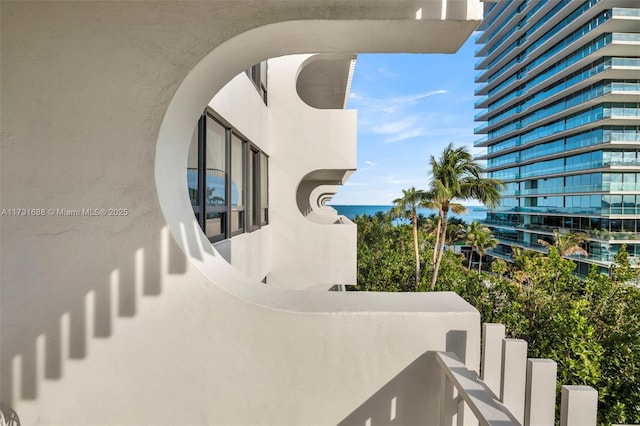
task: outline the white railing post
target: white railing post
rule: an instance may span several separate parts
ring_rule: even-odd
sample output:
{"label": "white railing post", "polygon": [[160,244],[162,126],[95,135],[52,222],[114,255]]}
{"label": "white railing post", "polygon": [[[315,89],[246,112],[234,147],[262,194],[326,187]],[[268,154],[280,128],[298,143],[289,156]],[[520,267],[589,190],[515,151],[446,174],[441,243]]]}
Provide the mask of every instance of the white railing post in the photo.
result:
{"label": "white railing post", "polygon": [[555,402],[556,388],[557,366],[556,362],[548,359],[528,359],[527,364],[527,370],[525,404],[525,413],[524,426],[540,426],[553,425],[555,422]]}
{"label": "white railing post", "polygon": [[455,426],[459,424],[458,417],[458,407],[459,403],[458,393],[454,385],[447,375],[445,370],[442,368],[442,388],[440,414],[440,426]]}
{"label": "white railing post", "polygon": [[514,417],[520,424],[524,424],[526,378],[527,360],[527,342],[521,339],[502,339],[502,377],[500,395],[500,399]]}
{"label": "white railing post", "polygon": [[500,395],[502,367],[502,341],[505,337],[505,326],[501,324],[484,323],[483,326],[483,340],[482,363],[482,373],[481,378],[488,387],[496,396]]}
{"label": "white railing post", "polygon": [[598,394],[596,390],[589,386],[562,386],[561,403],[561,413],[560,426],[595,426],[597,422],[597,410]]}

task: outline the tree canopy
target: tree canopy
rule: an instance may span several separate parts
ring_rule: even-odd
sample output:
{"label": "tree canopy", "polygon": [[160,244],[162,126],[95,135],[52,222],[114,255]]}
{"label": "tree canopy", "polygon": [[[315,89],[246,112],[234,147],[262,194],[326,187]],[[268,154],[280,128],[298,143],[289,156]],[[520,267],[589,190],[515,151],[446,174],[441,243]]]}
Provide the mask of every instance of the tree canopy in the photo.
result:
{"label": "tree canopy", "polygon": [[[529,344],[529,357],[550,358],[558,362],[558,383],[593,386],[599,393],[599,423],[604,425],[640,422],[640,288],[628,283],[636,277],[624,247],[619,251],[610,277],[593,271],[585,278],[576,277],[574,260],[563,258],[552,243],[546,254],[525,250],[515,250],[513,264],[498,260],[491,263],[490,272],[468,269],[462,264],[467,260],[449,250],[444,251],[435,290],[456,292],[479,310],[483,322],[504,323],[508,336],[526,339]],[[417,233],[423,274],[416,288],[415,279],[412,225],[403,223],[395,225],[387,215],[359,216],[355,221],[358,226],[358,290],[385,291],[429,291],[433,272],[432,253],[435,247],[435,217],[425,219]],[[465,226],[470,245],[479,246],[478,238],[472,236],[489,230],[478,222]]]}

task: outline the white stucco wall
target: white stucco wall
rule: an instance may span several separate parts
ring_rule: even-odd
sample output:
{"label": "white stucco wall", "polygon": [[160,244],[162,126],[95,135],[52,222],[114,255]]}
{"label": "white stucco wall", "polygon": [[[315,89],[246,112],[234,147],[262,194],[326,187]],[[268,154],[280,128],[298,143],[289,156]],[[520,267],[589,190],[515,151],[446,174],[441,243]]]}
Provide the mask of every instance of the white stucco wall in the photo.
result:
{"label": "white stucco wall", "polygon": [[315,189],[313,198],[326,187],[322,182],[304,178],[317,170],[336,171],[342,176],[356,168],[356,111],[320,110],[311,107],[301,100],[296,90],[296,80],[301,70],[318,55],[290,55],[269,60],[268,108],[244,72],[236,76],[217,93],[209,104],[214,111],[257,146],[269,155],[269,185],[272,189],[269,195],[269,225],[253,232],[243,234],[214,245],[232,265],[252,279],[259,281],[266,276],[270,285],[282,288],[301,289],[328,289],[336,284],[356,284],[356,227],[353,223],[335,224],[338,218],[334,211],[319,220],[313,220],[314,216],[322,213],[315,202],[315,215],[307,216],[314,211],[302,213],[297,203],[299,185],[308,185]]}
{"label": "white stucco wall", "polygon": [[[237,75],[218,92],[208,104],[217,114],[229,123],[246,138],[268,155],[271,155],[271,148],[269,130],[269,112],[258,92],[253,84],[245,73],[241,72]],[[271,268],[271,226],[267,225],[257,230],[239,235],[225,241],[215,244],[215,248],[237,269],[253,281],[261,281],[269,272]]]}
{"label": "white stucco wall", "polygon": [[[272,157],[270,161],[270,204],[272,235],[272,263],[268,282],[280,287],[302,289],[322,286],[327,289],[336,284],[356,284],[356,246],[357,230],[354,224],[317,223],[306,218],[300,210],[297,199],[299,186],[305,184],[315,187],[323,183],[305,179],[308,175],[319,170],[326,171],[338,171],[340,175],[356,168],[356,133],[357,127],[356,112],[352,110],[321,110],[310,107],[300,99],[296,90],[296,78],[310,55],[292,55],[269,60],[270,86],[269,107],[271,125]],[[312,207],[318,203],[309,203]]]}
{"label": "white stucco wall", "polygon": [[[45,2],[1,2],[1,207],[5,209],[127,209],[127,216],[2,216],[1,221],[1,400],[16,411],[25,425],[363,424],[367,418],[384,423],[390,398],[398,397],[397,421],[409,425],[438,414],[439,376],[427,351],[455,348],[472,368],[478,368],[479,314],[453,294],[365,294],[286,291],[258,284],[231,267],[204,242],[188,203],[184,169],[194,122],[214,94],[243,69],[263,59],[292,53],[375,51],[453,51],[467,38],[481,17],[479,1],[432,1],[304,0],[304,6],[285,1]],[[422,20],[414,20],[417,6],[423,8]]]}

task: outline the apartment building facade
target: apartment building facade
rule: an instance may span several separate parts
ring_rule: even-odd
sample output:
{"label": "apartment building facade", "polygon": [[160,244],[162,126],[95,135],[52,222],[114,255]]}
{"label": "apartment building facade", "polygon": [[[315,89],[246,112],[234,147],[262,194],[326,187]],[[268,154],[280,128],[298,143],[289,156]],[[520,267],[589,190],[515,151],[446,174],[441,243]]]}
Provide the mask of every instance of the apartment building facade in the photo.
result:
{"label": "apartment building facade", "polygon": [[640,96],[640,9],[637,2],[624,0],[565,1],[501,1],[487,5],[478,43],[477,84],[476,121],[481,123],[474,131],[484,136],[475,142],[477,147],[486,147],[487,173],[506,182],[501,205],[489,211],[486,221],[500,242],[492,255],[510,259],[513,247],[545,251],[539,240],[553,241],[553,231],[583,233],[588,237],[585,246],[589,256],[574,255],[578,273],[586,274],[594,264],[600,272],[606,272],[621,245],[625,244],[633,262],[640,258]]}

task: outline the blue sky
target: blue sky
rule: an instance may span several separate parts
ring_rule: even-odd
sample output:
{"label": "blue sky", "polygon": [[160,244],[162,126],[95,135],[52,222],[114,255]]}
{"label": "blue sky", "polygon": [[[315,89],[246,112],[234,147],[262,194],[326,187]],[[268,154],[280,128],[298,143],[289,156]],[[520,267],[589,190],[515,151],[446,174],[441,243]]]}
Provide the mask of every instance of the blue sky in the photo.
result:
{"label": "blue sky", "polygon": [[473,141],[481,136],[473,135],[474,97],[474,51],[477,47],[472,35],[456,54],[358,54],[348,107],[358,110],[358,169],[334,197],[331,204],[386,205],[402,195],[402,190],[412,187],[426,189],[429,184],[428,165],[431,154],[437,156],[450,141],[457,146],[466,145],[474,154],[482,152],[473,148]]}

